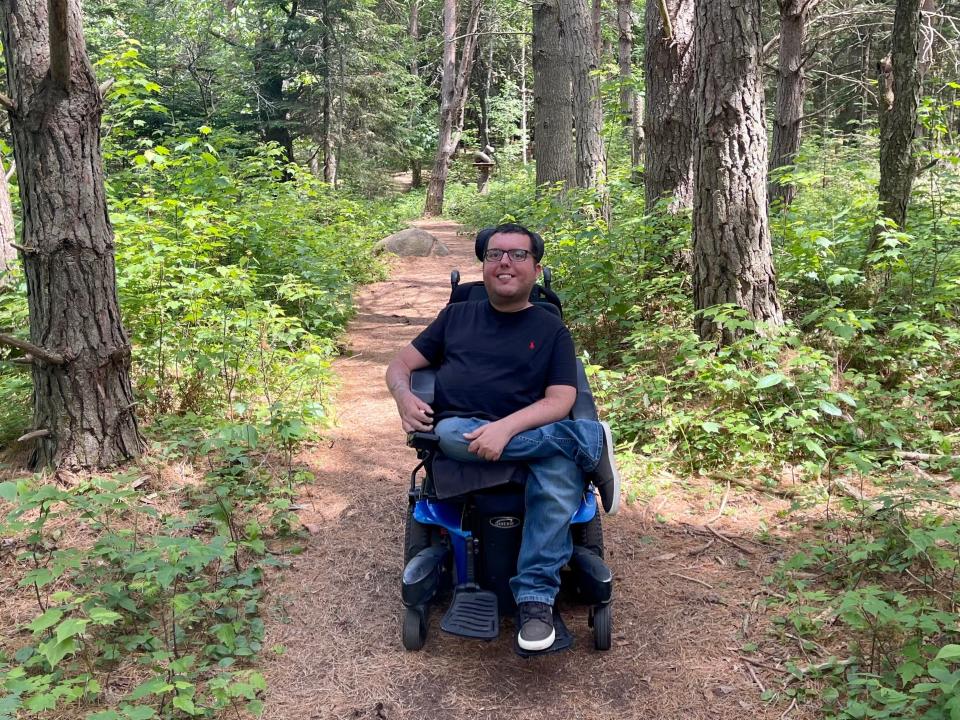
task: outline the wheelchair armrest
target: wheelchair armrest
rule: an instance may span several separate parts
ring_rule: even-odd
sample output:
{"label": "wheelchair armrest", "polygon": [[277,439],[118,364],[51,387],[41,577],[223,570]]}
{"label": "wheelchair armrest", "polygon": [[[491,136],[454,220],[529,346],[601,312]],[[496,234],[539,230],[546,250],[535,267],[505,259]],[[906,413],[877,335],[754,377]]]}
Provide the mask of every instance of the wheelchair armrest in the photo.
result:
{"label": "wheelchair armrest", "polygon": [[598,420],[598,415],[596,406],[591,389],[588,382],[584,367],[580,359],[576,358],[577,372],[577,379],[578,383],[576,400],[570,414],[570,419],[581,419]]}
{"label": "wheelchair armrest", "polygon": [[437,434],[425,432],[412,432],[407,434],[407,446],[424,451],[436,449],[440,440]]}
{"label": "wheelchair armrest", "polygon": [[410,389],[417,398],[432,406],[434,401],[436,376],[436,369],[431,367],[414,370],[411,374],[411,382]]}

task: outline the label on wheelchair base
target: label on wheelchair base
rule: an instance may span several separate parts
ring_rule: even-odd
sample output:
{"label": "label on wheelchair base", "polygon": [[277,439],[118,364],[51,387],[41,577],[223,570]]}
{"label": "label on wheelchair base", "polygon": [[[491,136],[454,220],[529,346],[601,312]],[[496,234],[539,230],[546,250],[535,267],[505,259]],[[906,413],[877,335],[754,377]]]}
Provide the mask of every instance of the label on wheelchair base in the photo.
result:
{"label": "label on wheelchair base", "polygon": [[492,517],[489,522],[493,527],[506,530],[518,527],[522,524],[519,518],[508,516],[498,516],[496,517]]}

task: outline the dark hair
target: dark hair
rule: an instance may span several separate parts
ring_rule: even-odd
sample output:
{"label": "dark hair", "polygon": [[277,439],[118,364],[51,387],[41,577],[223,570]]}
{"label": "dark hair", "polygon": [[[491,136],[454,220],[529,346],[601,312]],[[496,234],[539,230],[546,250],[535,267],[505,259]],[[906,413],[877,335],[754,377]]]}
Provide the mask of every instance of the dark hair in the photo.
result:
{"label": "dark hair", "polygon": [[544,254],[544,242],[540,235],[516,223],[504,223],[494,227],[482,229],[477,233],[475,243],[475,255],[482,261],[490,239],[496,234],[507,233],[514,233],[526,235],[530,239],[534,258],[539,264]]}

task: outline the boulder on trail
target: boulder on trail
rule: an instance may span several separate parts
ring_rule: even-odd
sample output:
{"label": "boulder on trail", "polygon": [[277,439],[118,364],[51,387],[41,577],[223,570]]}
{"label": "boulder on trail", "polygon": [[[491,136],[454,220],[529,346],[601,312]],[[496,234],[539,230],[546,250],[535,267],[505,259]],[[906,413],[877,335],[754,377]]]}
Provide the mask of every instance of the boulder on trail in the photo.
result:
{"label": "boulder on trail", "polygon": [[403,257],[416,256],[426,257],[430,255],[445,256],[449,254],[449,249],[434,236],[430,233],[418,228],[409,228],[397,232],[379,241],[374,247],[374,253],[387,251]]}

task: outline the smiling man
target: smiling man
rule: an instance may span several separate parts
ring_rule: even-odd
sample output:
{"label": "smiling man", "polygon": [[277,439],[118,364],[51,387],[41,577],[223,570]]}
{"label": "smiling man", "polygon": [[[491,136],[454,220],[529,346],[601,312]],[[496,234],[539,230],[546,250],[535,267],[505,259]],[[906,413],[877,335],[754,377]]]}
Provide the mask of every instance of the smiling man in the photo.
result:
{"label": "smiling man", "polygon": [[[509,582],[520,612],[519,646],[527,651],[548,649],[556,639],[551,609],[559,588],[559,571],[571,556],[570,521],[584,490],[583,472],[591,472],[605,509],[614,513],[618,504],[619,479],[613,456],[613,443],[609,425],[595,421],[567,419],[576,399],[577,373],[573,338],[558,316],[530,302],[531,292],[541,272],[544,244],[539,235],[513,222],[479,233],[477,245],[488,300],[449,304],[421,334],[399,352],[387,368],[386,382],[397,404],[403,430],[437,433],[443,454],[460,461],[521,461],[530,469],[525,489],[525,516],[517,575]],[[410,392],[410,372],[432,365],[438,367],[433,408]]]}

